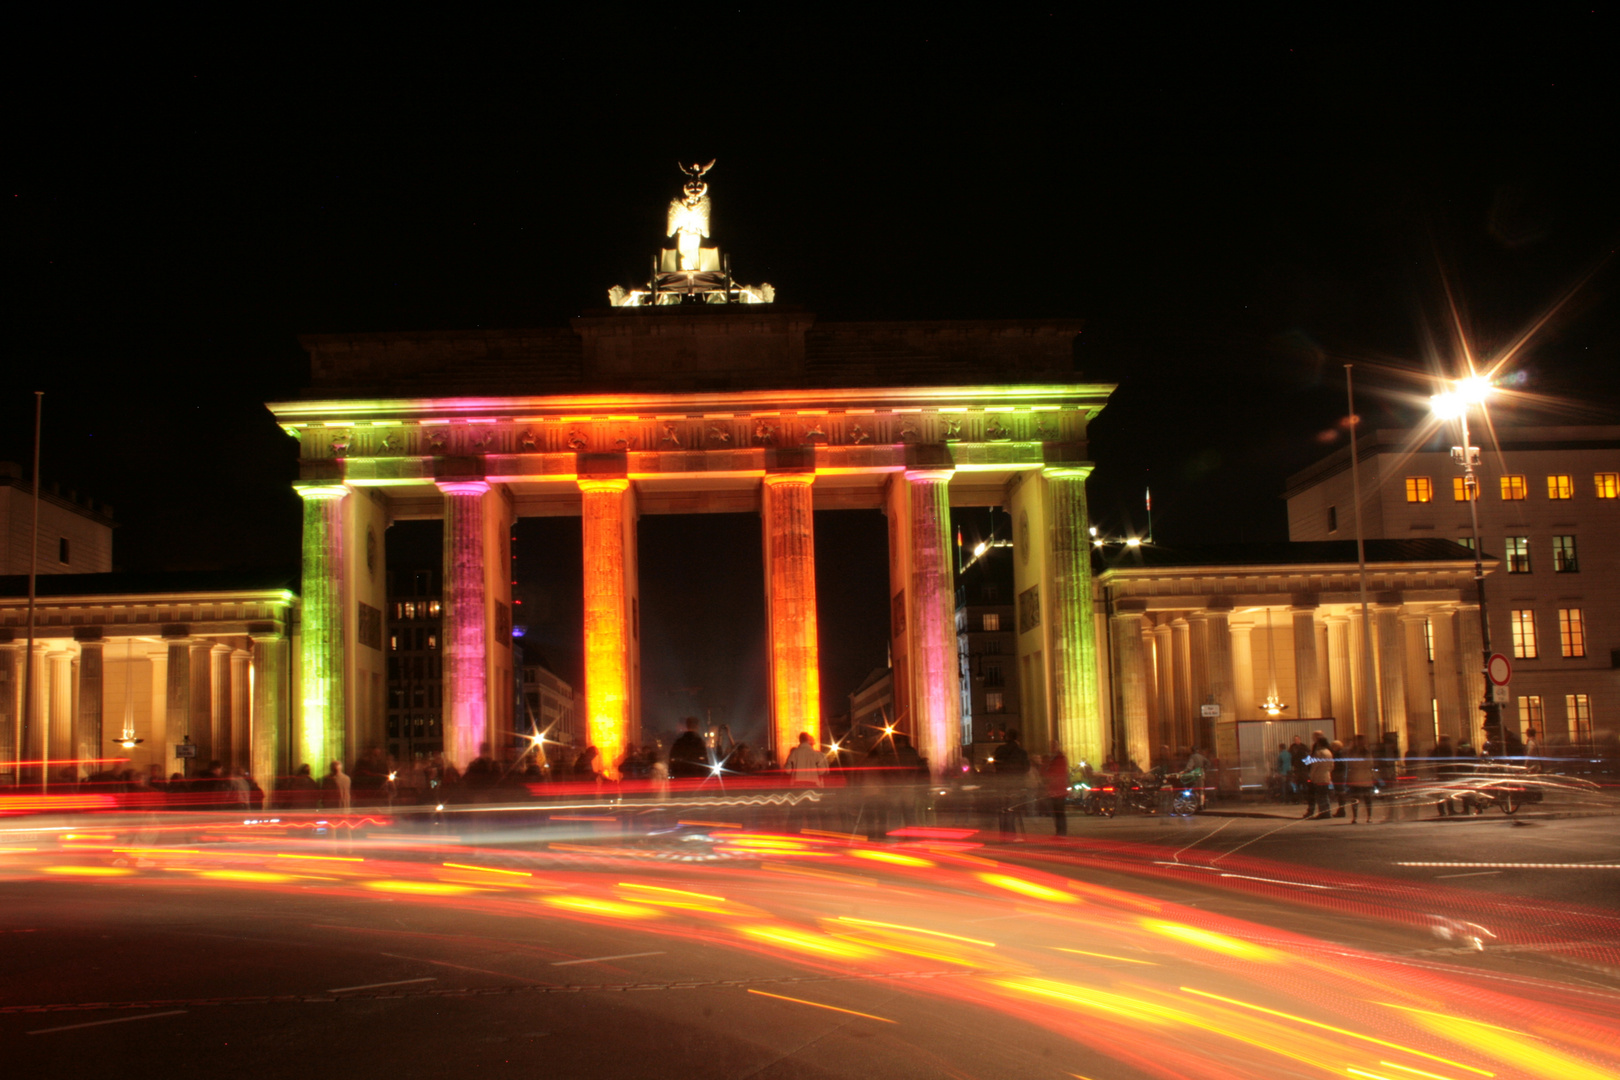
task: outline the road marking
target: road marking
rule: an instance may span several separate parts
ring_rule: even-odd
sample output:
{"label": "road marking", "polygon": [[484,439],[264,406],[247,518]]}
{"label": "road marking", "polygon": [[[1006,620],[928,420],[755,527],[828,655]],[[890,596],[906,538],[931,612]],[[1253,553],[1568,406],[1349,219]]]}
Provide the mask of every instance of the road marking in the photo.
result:
{"label": "road marking", "polygon": [[1620,863],[1600,863],[1594,864],[1570,863],[1466,862],[1426,862],[1408,861],[1393,864],[1404,867],[1436,868],[1534,869],[1585,869],[1620,870]]}
{"label": "road marking", "polygon": [[431,981],[436,981],[436,977],[422,977],[411,979],[383,982],[329,989],[326,993],[336,993],[413,984]]}
{"label": "road marking", "polygon": [[522,976],[438,960],[408,956],[384,952],[379,955],[415,962],[449,967],[455,969],[477,973],[539,985],[539,981],[527,978]]}
{"label": "road marking", "polygon": [[749,988],[748,993],[771,998],[810,1006],[893,1024],[897,1021],[861,1012],[766,992]]}
{"label": "road marking", "polygon": [[80,1023],[44,1029],[39,1029],[27,1032],[28,1035],[36,1035],[66,1031],[111,1024],[158,1018],[183,1014],[189,1010],[180,1009],[134,1016],[121,1017],[97,1021]]}
{"label": "road marking", "polygon": [[1477,876],[1488,876],[1500,874],[1500,870],[1489,870],[1485,871],[1476,871],[1457,874],[1437,875],[1435,880],[1439,880]]}
{"label": "road marking", "polygon": [[659,955],[663,955],[664,951],[655,951],[626,954],[621,954],[565,961],[553,962],[551,966],[566,966],[589,963],[604,962],[614,960]]}

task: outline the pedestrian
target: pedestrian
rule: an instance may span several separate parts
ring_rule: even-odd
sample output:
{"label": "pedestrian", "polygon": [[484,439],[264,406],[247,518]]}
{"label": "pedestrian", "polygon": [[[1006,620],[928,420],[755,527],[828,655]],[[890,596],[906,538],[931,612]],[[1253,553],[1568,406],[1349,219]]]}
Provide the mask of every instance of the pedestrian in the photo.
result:
{"label": "pedestrian", "polygon": [[1000,833],[1004,836],[1014,835],[1019,829],[1028,791],[1030,763],[1027,751],[1020,744],[1018,730],[1008,728],[1003,744],[995,751],[994,759],[1000,805],[999,816]]}
{"label": "pedestrian", "polygon": [[797,787],[824,787],[823,776],[827,769],[826,755],[815,748],[811,735],[807,732],[800,732],[797,746],[787,755],[784,765],[790,785]]}
{"label": "pedestrian", "polygon": [[1372,823],[1372,797],[1374,781],[1373,763],[1364,736],[1357,734],[1346,752],[1345,771],[1345,785],[1351,809],[1351,823],[1357,823],[1360,809],[1365,807],[1367,823]]}
{"label": "pedestrian", "polygon": [[1291,802],[1290,786],[1293,763],[1287,744],[1280,742],[1274,761],[1272,779],[1273,793],[1278,802]]}
{"label": "pedestrian", "polygon": [[599,756],[599,749],[593,745],[588,745],[576,758],[572,768],[573,778],[577,781],[600,781],[601,777],[597,760]]}
{"label": "pedestrian", "polygon": [[1051,754],[1042,768],[1045,792],[1054,826],[1054,835],[1066,837],[1066,802],[1069,792],[1069,764],[1058,740],[1053,740]]}
{"label": "pedestrian", "polygon": [[1332,784],[1337,797],[1337,806],[1332,816],[1338,818],[1345,817],[1345,808],[1348,797],[1346,786],[1346,770],[1345,749],[1341,741],[1334,740],[1329,744],[1334,758],[1332,773]]}
{"label": "pedestrian", "polygon": [[1332,786],[1333,756],[1329,743],[1321,733],[1317,732],[1308,756],[1307,794],[1308,802],[1304,818],[1327,819],[1330,815],[1330,803]]}
{"label": "pedestrian", "polygon": [[333,760],[330,764],[330,771],[323,781],[323,789],[331,793],[328,797],[332,803],[331,809],[339,809],[347,813],[351,808],[351,777],[344,771],[341,761]]}
{"label": "pedestrian", "polygon": [[1310,755],[1309,749],[1298,735],[1294,735],[1288,749],[1291,763],[1290,770],[1290,802],[1295,802],[1307,793],[1308,771],[1306,760]]}
{"label": "pedestrian", "polygon": [[684,779],[703,778],[709,775],[708,749],[702,737],[697,730],[699,721],[694,717],[687,717],[684,721],[685,731],[672,743],[668,760],[668,771],[670,779]]}

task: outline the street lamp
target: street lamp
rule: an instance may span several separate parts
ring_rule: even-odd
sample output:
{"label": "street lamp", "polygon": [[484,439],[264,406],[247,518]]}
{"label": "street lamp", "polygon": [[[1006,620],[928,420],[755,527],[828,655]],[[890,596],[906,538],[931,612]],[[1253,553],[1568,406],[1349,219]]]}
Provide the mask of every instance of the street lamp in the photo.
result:
{"label": "street lamp", "polygon": [[1456,420],[1460,426],[1462,446],[1452,447],[1452,459],[1462,467],[1464,474],[1464,492],[1469,505],[1473,540],[1474,576],[1479,613],[1482,648],[1481,665],[1484,696],[1480,709],[1484,716],[1485,737],[1497,744],[1499,753],[1506,749],[1500,706],[1494,699],[1489,672],[1489,664],[1492,651],[1487,609],[1477,504],[1480,494],[1476,468],[1481,462],[1480,449],[1471,445],[1468,418],[1469,410],[1476,406],[1483,408],[1491,389],[1490,380],[1483,376],[1474,375],[1451,382],[1448,389],[1431,397],[1431,410],[1441,421]]}

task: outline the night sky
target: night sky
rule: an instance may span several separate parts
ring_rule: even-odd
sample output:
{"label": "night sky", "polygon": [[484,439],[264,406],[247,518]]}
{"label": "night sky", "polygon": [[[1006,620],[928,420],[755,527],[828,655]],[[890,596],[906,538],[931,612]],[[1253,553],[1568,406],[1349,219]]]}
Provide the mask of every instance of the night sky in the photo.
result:
{"label": "night sky", "polygon": [[[1274,15],[1066,12],[795,19],[767,9],[668,5],[525,23],[391,20],[359,26],[287,15],[215,17],[13,16],[6,80],[6,357],[0,380],[0,459],[28,463],[33,389],[46,390],[45,478],[114,505],[120,569],[259,567],[297,559],[296,453],[261,404],[296,394],[308,374],[297,333],[556,325],[642,278],[679,179],[674,162],[711,159],[716,238],[740,276],[830,320],[1083,317],[1082,377],[1121,385],[1093,431],[1092,514],[1107,532],[1143,526],[1141,490],[1152,484],[1155,535],[1163,543],[1286,538],[1282,480],[1343,440],[1343,363],[1356,362],[1365,421],[1395,427],[1418,417],[1436,363],[1457,363],[1444,294],[1449,285],[1478,354],[1488,357],[1568,296],[1512,365],[1519,396],[1497,422],[1616,422],[1620,385],[1613,251],[1620,232],[1616,8],[1606,3],[1395,15],[1353,5]],[[643,520],[647,709],[752,718],[764,707],[758,523],[744,516]],[[885,657],[881,516],[818,514],[828,708]],[[518,569],[531,645],[577,679],[578,522],[524,523]],[[390,558],[433,558],[431,534],[396,526]]]}

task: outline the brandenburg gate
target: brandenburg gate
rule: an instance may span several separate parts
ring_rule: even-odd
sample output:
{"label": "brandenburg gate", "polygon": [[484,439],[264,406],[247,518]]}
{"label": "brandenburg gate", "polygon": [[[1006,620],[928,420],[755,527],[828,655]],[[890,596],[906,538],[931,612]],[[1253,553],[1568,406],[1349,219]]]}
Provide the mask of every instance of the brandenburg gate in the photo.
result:
{"label": "brandenburg gate", "polygon": [[520,516],[579,516],[583,532],[585,711],[589,740],[611,764],[627,742],[643,742],[636,523],[641,514],[748,512],[760,515],[767,610],[772,752],[779,763],[803,730],[821,738],[815,561],[839,556],[815,547],[813,510],[875,508],[887,514],[896,719],[937,773],[953,764],[969,734],[962,725],[949,508],[1003,506],[1013,518],[1019,655],[1031,741],[1059,737],[1070,754],[1101,761],[1110,742],[1099,695],[1086,494],[1088,425],[1114,387],[1078,382],[1074,359],[1079,322],[1058,320],[820,323],[811,312],[775,303],[770,286],[739,286],[708,236],[706,167],[697,167],[670,211],[672,246],[656,257],[646,288],[611,290],[612,307],[584,313],[566,327],[502,331],[336,334],[305,337],[313,383],[303,399],[270,404],[277,422],[299,442],[303,512],[302,628],[297,651],[303,698],[295,707],[290,759],[319,765],[383,742],[386,679],[384,533],[392,520],[443,520],[445,755],[463,767],[482,743],[512,732],[510,528]]}

